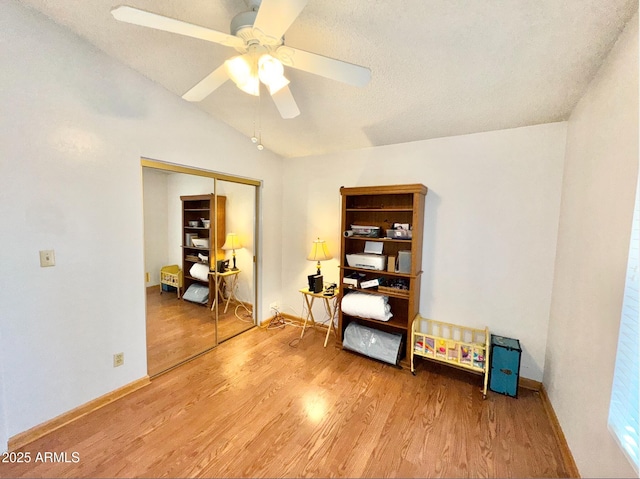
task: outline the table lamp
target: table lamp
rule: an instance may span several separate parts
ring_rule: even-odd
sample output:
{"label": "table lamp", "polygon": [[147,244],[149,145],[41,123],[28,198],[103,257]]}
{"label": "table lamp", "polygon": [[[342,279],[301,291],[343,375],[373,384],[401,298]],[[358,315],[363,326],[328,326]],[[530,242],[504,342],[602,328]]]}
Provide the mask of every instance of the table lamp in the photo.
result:
{"label": "table lamp", "polygon": [[317,261],[317,275],[321,275],[321,261],[324,261],[332,259],[332,255],[330,253],[328,249],[325,241],[318,238],[315,241],[314,239],[311,251],[307,257],[307,260],[312,261]]}
{"label": "table lamp", "polygon": [[238,249],[244,248],[243,247],[237,234],[235,233],[227,233],[226,238],[224,245],[222,246],[222,250],[232,250],[233,262],[233,268],[230,269],[233,271],[237,271],[238,269],[236,266],[236,255],[235,251]]}

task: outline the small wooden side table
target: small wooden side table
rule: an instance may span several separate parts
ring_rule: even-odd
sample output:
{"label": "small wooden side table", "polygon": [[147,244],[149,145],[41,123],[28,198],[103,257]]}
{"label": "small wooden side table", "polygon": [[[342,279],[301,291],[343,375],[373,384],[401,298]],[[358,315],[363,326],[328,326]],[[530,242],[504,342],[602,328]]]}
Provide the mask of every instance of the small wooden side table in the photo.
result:
{"label": "small wooden side table", "polygon": [[337,337],[337,332],[335,328],[334,321],[337,311],[337,300],[338,292],[337,288],[329,295],[323,292],[317,293],[312,292],[307,288],[299,290],[303,295],[305,302],[307,311],[300,338],[303,337],[309,318],[314,325],[317,324],[313,315],[312,307],[315,299],[320,298],[324,299],[326,309],[329,315],[329,323],[326,336],[325,338],[324,347],[326,347],[328,342],[329,336],[332,328]]}
{"label": "small wooden side table", "polygon": [[[235,295],[235,291],[238,279],[238,274],[242,271],[238,269],[236,270],[229,270],[223,273],[219,273],[214,271],[209,271],[210,291],[214,292],[217,288],[217,295],[215,296],[210,309],[213,311],[219,296],[222,302],[226,301],[224,313],[226,313],[231,299],[238,301],[237,297]],[[229,286],[230,291],[228,299],[224,297],[224,291],[226,286]],[[215,281],[215,290],[213,287],[212,281]]]}

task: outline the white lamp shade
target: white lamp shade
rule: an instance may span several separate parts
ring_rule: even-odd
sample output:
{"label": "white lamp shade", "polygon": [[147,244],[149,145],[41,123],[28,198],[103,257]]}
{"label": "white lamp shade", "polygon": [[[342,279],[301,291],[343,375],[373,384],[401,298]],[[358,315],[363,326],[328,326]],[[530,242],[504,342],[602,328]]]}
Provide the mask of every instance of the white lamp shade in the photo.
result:
{"label": "white lamp shade", "polygon": [[288,85],[291,82],[283,75],[284,71],[284,67],[280,61],[274,57],[268,54],[263,54],[258,61],[258,75],[261,82],[267,86],[271,95],[275,94],[284,87]]}
{"label": "white lamp shade", "polygon": [[324,261],[332,259],[332,256],[329,251],[325,241],[319,238],[316,240],[314,240],[311,250],[308,256],[307,255],[307,260],[312,261]]}
{"label": "white lamp shade", "polygon": [[268,54],[263,54],[258,61],[258,75],[261,81],[266,85],[270,85],[275,80],[283,76],[284,70],[282,63],[274,57]]}
{"label": "white lamp shade", "polygon": [[259,96],[259,81],[257,77],[250,77],[245,83],[237,85],[241,90],[245,92],[254,96]]}
{"label": "white lamp shade", "polygon": [[250,57],[247,53],[243,55],[234,57],[225,61],[225,67],[229,76],[238,87],[245,92],[255,96],[259,96],[259,81],[255,71],[254,65],[252,65]]}
{"label": "white lamp shade", "polygon": [[250,78],[252,74],[252,69],[246,54],[240,56],[236,56],[229,59],[224,62],[227,72],[234,83],[239,84],[243,84],[247,82],[248,78]]}
{"label": "white lamp shade", "polygon": [[243,247],[237,234],[235,233],[227,233],[226,238],[224,245],[222,246],[222,250],[237,250],[243,248]]}

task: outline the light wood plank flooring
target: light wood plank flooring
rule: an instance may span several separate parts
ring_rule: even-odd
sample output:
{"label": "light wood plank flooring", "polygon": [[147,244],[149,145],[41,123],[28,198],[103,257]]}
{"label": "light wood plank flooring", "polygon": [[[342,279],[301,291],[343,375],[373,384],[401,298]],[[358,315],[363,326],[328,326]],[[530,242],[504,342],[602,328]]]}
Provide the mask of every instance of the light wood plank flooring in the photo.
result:
{"label": "light wood plank flooring", "polygon": [[[208,307],[182,300],[178,300],[175,292],[167,292],[160,294],[160,287],[147,287],[147,349],[148,371],[149,376],[153,376],[213,347],[215,343],[215,327],[213,314]],[[253,327],[252,318],[245,316],[247,312],[242,307],[238,308],[238,317],[234,313],[237,303],[230,303],[227,313],[223,313],[224,307],[219,307],[219,322],[218,327],[219,343]]]}
{"label": "light wood plank flooring", "polygon": [[34,456],[39,451],[79,453],[79,463],[0,465],[0,477],[483,477],[568,477],[558,447],[538,393],[523,389],[518,399],[492,393],[482,401],[481,377],[419,360],[416,375],[350,353],[333,346],[323,348],[324,330],[311,328],[299,342],[299,329],[288,326],[282,330],[265,330],[256,328],[220,345],[214,350],[153,380],[151,384],[23,448]]}

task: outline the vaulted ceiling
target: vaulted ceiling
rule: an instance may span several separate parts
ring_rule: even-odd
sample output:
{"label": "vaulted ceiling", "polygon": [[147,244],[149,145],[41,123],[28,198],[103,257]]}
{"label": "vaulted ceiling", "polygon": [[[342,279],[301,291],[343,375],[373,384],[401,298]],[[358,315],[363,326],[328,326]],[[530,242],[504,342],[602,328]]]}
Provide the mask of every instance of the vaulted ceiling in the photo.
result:
{"label": "vaulted ceiling", "polygon": [[[291,91],[302,113],[294,119],[282,119],[269,96],[258,98],[242,92],[229,80],[204,100],[193,104],[248,136],[261,133],[263,145],[284,157],[295,157],[566,120],[629,19],[639,7],[635,0],[311,0],[284,35],[286,45],[370,68],[372,81],[360,88],[286,67]],[[249,9],[244,0],[20,0],[180,97],[223,62],[238,53],[230,47],[117,21],[109,12],[121,3],[227,33],[233,16]]]}

